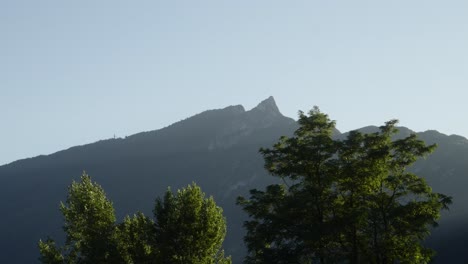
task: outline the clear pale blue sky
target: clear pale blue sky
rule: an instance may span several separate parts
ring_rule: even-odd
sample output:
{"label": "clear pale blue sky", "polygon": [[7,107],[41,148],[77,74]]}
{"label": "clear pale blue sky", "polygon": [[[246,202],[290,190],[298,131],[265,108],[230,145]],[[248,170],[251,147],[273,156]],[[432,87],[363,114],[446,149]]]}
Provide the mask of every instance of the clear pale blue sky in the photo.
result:
{"label": "clear pale blue sky", "polygon": [[348,1],[274,1],[270,0],[202,1],[118,1],[114,0],[46,1],[0,0],[0,165],[17,159],[52,153],[66,148],[116,136],[121,137],[143,131],[158,129],[204,110],[240,104],[249,109],[272,94],[283,114],[295,118],[298,109],[307,110],[316,105],[338,122],[338,128],[344,131],[372,124],[379,125],[390,118],[399,118],[402,124],[417,131],[433,129],[449,134],[468,136],[467,108],[468,82],[468,1]]}

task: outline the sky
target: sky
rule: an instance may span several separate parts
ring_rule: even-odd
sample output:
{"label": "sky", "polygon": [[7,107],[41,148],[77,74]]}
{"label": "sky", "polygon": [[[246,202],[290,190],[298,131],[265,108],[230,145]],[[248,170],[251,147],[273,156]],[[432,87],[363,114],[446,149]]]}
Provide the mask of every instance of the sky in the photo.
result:
{"label": "sky", "polygon": [[336,121],[338,130],[345,131],[369,125],[380,125],[389,119],[398,118],[401,125],[419,131],[434,129],[446,134],[456,134],[468,137],[467,107],[468,87],[468,1],[399,0],[391,1],[332,1],[216,0],[126,1],[112,0],[48,1],[0,0],[0,165],[19,159],[31,157],[114,137],[123,137],[143,131],[159,129],[203,111],[241,104],[248,110],[270,95],[274,97],[282,114],[296,119],[298,110],[306,111],[316,105]]}

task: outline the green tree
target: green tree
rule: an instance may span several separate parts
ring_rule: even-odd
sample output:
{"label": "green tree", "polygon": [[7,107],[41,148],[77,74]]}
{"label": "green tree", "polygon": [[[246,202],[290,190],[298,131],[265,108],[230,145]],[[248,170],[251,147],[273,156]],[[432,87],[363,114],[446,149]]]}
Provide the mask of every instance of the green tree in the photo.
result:
{"label": "green tree", "polygon": [[224,253],[221,247],[226,231],[225,219],[222,214],[222,209],[216,205],[212,197],[206,198],[200,187],[193,184],[184,189],[178,191],[176,197],[169,191],[165,194],[164,201],[158,198],[156,202],[155,213],[156,222],[141,213],[137,213],[132,217],[127,216],[122,223],[116,224],[113,205],[106,197],[104,190],[85,173],[81,177],[81,182],[74,182],[69,186],[67,199],[65,203],[61,203],[60,209],[65,219],[64,230],[67,234],[64,247],[57,247],[54,241],[49,238],[45,241],[39,241],[40,262],[49,264],[68,263],[118,264],[153,263],[231,263],[230,257],[224,257]]}
{"label": "green tree", "polygon": [[169,189],[166,193],[163,199],[158,198],[154,209],[155,219],[155,231],[156,243],[158,246],[158,263],[165,263],[200,264],[219,263],[231,263],[230,258],[225,258],[222,248],[222,244],[226,231],[226,223],[221,208],[216,205],[212,197],[206,198],[199,186],[193,184],[178,191],[176,195]]}
{"label": "green tree", "polygon": [[113,261],[112,257],[116,255],[115,235],[115,217],[113,205],[106,197],[104,190],[96,183],[92,182],[90,177],[85,173],[81,177],[81,182],[74,182],[69,186],[67,199],[65,203],[61,203],[60,208],[65,220],[65,223],[63,228],[66,233],[66,239],[65,246],[61,248],[56,248],[54,240],[48,239],[44,242],[40,240],[39,245],[41,255],[40,260],[44,263],[109,263]]}
{"label": "green tree", "polygon": [[441,194],[434,193],[422,178],[412,173],[406,169],[419,158],[428,154],[434,150],[435,146],[427,146],[414,135],[398,140],[391,140],[397,133],[396,120],[388,121],[377,133],[367,134],[352,130],[344,141],[331,137],[336,124],[315,107],[307,116],[300,111],[299,120],[299,128],[291,138],[283,137],[270,149],[261,149],[265,162],[265,167],[271,174],[282,178],[284,183],[268,186],[265,191],[252,190],[250,199],[239,198],[238,202],[252,219],[245,222],[247,233],[245,240],[249,253],[246,259],[246,263],[343,263],[427,263],[434,254],[420,243],[428,235],[440,216],[440,211],[450,204],[451,198]]}
{"label": "green tree", "polygon": [[154,221],[147,217],[143,213],[139,212],[132,217],[126,216],[123,222],[118,225],[117,230],[117,245],[120,258],[123,263],[140,263],[142,264],[155,262],[157,245],[155,244],[154,231]]}

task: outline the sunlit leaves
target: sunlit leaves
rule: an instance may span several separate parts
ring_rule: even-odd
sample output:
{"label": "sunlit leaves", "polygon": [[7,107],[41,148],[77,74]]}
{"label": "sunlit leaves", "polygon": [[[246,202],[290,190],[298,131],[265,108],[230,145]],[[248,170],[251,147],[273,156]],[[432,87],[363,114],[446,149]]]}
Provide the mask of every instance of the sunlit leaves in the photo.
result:
{"label": "sunlit leaves", "polygon": [[221,247],[226,231],[226,223],[221,208],[216,205],[212,197],[205,197],[205,195],[197,185],[193,184],[185,188],[177,191],[176,195],[169,189],[166,193],[163,199],[157,199],[154,211],[155,217],[155,235],[159,248],[158,259],[159,263],[181,263],[185,264],[210,263],[230,263],[230,258],[225,258]]}
{"label": "sunlit leaves", "polygon": [[425,263],[431,259],[433,252],[422,245],[421,241],[429,235],[432,227],[437,225],[437,220],[440,216],[440,210],[448,208],[451,198],[441,194],[434,194],[423,178],[407,171],[408,167],[418,159],[427,155],[435,149],[434,145],[428,146],[414,135],[401,139],[393,140],[398,130],[396,126],[397,120],[387,121],[376,133],[364,134],[358,131],[351,131],[345,140],[332,139],[332,132],[336,124],[315,107],[308,115],[299,112],[299,127],[292,138],[283,137],[270,149],[261,149],[265,162],[265,168],[273,175],[282,177],[288,185],[269,185],[265,191],[252,190],[250,199],[239,198],[238,202],[252,218],[244,223],[248,233],[245,238],[249,253],[246,259],[247,263],[269,263],[274,259],[276,263],[298,263],[310,261],[318,263],[333,263],[342,261],[352,263]]}
{"label": "sunlit leaves", "polygon": [[139,212],[131,217],[127,216],[122,223],[117,224],[115,220],[114,209],[100,185],[92,181],[88,175],[83,174],[80,182],[73,182],[68,189],[68,194],[66,202],[61,204],[60,208],[65,218],[64,230],[66,234],[66,241],[64,247],[57,247],[54,241],[50,239],[39,242],[40,262],[50,264],[67,263],[71,264],[80,263],[124,264],[175,263],[193,264],[200,263],[227,264],[231,263],[230,257],[225,257],[221,247],[226,231],[226,224],[221,208],[216,205],[212,197],[206,198],[198,185],[192,184],[174,194],[168,190],[165,195],[163,200],[157,199],[155,210],[156,222]]}

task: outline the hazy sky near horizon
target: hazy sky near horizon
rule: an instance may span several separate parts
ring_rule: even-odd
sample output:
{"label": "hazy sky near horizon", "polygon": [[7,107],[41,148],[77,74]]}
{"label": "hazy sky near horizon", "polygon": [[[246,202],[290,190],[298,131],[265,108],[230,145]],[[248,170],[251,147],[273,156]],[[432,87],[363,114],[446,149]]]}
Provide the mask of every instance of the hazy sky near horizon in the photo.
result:
{"label": "hazy sky near horizon", "polygon": [[240,104],[248,110],[270,95],[274,96],[280,110],[284,115],[295,118],[299,109],[306,111],[317,105],[335,121],[342,132],[368,125],[379,125],[392,118],[400,119],[400,124],[416,131],[432,129],[448,134],[468,135],[467,109],[468,83],[468,1],[274,1],[270,0],[208,1],[118,1],[114,0],[48,1],[0,0],[0,165],[19,159],[52,153],[67,148],[117,136],[122,137],[143,131],[158,129],[202,111]]}

